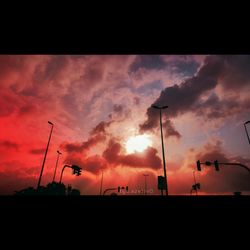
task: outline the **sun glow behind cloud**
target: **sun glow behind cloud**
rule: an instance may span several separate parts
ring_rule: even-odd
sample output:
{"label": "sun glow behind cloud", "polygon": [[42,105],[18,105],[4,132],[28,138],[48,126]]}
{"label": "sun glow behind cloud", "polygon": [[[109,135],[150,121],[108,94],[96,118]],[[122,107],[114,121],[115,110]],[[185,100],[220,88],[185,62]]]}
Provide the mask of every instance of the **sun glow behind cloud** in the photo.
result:
{"label": "sun glow behind cloud", "polygon": [[147,147],[152,146],[152,143],[148,135],[136,135],[138,136],[131,137],[127,140],[126,145],[125,145],[127,153],[143,152]]}

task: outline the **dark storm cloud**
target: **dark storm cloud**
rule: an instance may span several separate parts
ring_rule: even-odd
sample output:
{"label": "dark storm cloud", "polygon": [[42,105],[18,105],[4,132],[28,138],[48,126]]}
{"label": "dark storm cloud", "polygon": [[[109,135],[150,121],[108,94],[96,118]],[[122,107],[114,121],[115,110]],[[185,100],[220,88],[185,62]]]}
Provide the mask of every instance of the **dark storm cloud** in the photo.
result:
{"label": "dark storm cloud", "polygon": [[101,122],[91,131],[91,135],[97,135],[101,133],[105,134],[106,132],[106,128],[110,126],[112,122],[112,121],[107,122],[103,121]]}
{"label": "dark storm cloud", "polygon": [[161,90],[163,87],[162,81],[156,80],[158,81],[154,81],[148,84],[141,86],[140,87],[136,89],[136,93],[140,94],[149,95],[151,95],[149,94],[153,92],[151,91],[157,90]]}
{"label": "dark storm cloud", "polygon": [[207,120],[221,118],[225,118],[230,115],[244,110],[249,108],[250,107],[246,105],[242,105],[237,99],[231,98],[225,99],[221,99],[214,93],[212,93],[208,98],[207,100],[203,101],[198,100],[196,104],[192,106],[192,111],[197,114],[195,115],[202,116]]}
{"label": "dark storm cloud", "polygon": [[134,72],[140,69],[140,68],[149,69],[159,69],[157,70],[163,69],[165,68],[167,64],[166,63],[161,57],[160,55],[139,55],[138,57],[137,55],[135,61],[131,64],[129,70],[130,72]]}
{"label": "dark storm cloud", "polygon": [[58,75],[64,70],[68,63],[69,62],[68,57],[68,56],[61,55],[57,55],[55,56],[50,56],[50,57],[48,61],[45,65],[41,64],[38,65],[35,70],[33,75],[33,79],[35,83],[39,83],[39,84],[47,80],[53,80],[57,79]]}
{"label": "dark storm cloud", "polygon": [[17,110],[18,110],[19,106],[22,103],[21,100],[19,100],[17,95],[12,92],[8,90],[2,90],[0,93],[0,117],[5,117],[10,115]]}
{"label": "dark storm cloud", "polygon": [[174,127],[173,123],[168,119],[169,120],[166,120],[163,124],[164,129],[165,127],[165,137],[168,137],[173,136],[178,138],[179,140],[181,136],[180,134]]}
{"label": "dark storm cloud", "polygon": [[90,136],[87,141],[85,141],[81,143],[63,143],[61,146],[63,149],[64,150],[69,153],[78,152],[84,152],[82,151],[88,150],[93,147],[97,144],[106,140],[106,128],[109,127],[112,122],[113,121],[106,122],[102,121],[90,132]]}
{"label": "dark storm cloud", "polygon": [[28,115],[34,113],[37,109],[35,105],[31,104],[27,104],[25,105],[21,107],[20,107],[19,111],[19,115],[23,116],[24,115]]}
{"label": "dark storm cloud", "polygon": [[[220,82],[224,87],[228,87],[238,89],[247,85],[250,79],[250,74],[247,66],[250,62],[250,56],[207,56],[203,65],[196,75],[186,80],[179,85],[176,85],[165,88],[153,104],[160,105],[168,105],[169,107],[166,112],[168,118],[173,118],[186,112],[190,112],[191,111],[198,115],[204,115],[213,118],[217,118],[225,116],[225,112],[231,114],[233,111],[238,112],[236,108],[240,105],[234,99],[228,100],[220,100],[215,96],[211,96],[206,102],[199,101],[200,97],[204,95],[208,91],[213,90]],[[147,120],[142,124],[140,126],[141,131],[151,130],[157,126],[158,112],[149,107],[147,111]],[[219,112],[218,107],[223,110]],[[204,110],[209,111],[204,113]]]}
{"label": "dark storm cloud", "polygon": [[21,55],[17,56],[11,55],[1,55],[0,58],[0,77],[4,76],[11,72],[12,70],[12,72],[16,71],[17,72],[21,72],[25,67],[25,61],[26,61],[28,57],[26,56]]}
{"label": "dark storm cloud", "polygon": [[139,105],[140,103],[140,98],[138,97],[134,97],[133,100],[135,105]]}
{"label": "dark storm cloud", "polygon": [[19,149],[19,144],[16,143],[12,141],[6,140],[2,141],[0,141],[0,149],[3,148],[9,150],[14,150],[18,151]]}
{"label": "dark storm cloud", "polygon": [[61,145],[62,149],[69,153],[74,152],[82,152],[88,150],[93,147],[97,144],[101,142],[105,141],[106,137],[104,134],[99,134],[94,136],[93,136],[88,139],[89,140],[82,142],[84,143],[65,143]]}
{"label": "dark storm cloud", "polygon": [[198,62],[194,61],[175,61],[177,62],[173,62],[168,66],[170,66],[172,71],[179,74],[179,73],[184,75],[187,76],[191,76],[195,74],[197,70],[200,65]]}
{"label": "dark storm cloud", "polygon": [[114,104],[113,109],[113,110],[115,113],[119,113],[123,111],[124,108],[123,105],[118,104]]}
{"label": "dark storm cloud", "polygon": [[31,154],[39,155],[40,154],[44,154],[45,150],[45,148],[41,148],[39,149],[33,149],[29,151]]}
{"label": "dark storm cloud", "polygon": [[226,89],[227,88],[238,90],[242,87],[249,86],[250,82],[250,55],[224,55],[226,56],[222,56],[224,60],[224,71],[222,75],[223,85]]}

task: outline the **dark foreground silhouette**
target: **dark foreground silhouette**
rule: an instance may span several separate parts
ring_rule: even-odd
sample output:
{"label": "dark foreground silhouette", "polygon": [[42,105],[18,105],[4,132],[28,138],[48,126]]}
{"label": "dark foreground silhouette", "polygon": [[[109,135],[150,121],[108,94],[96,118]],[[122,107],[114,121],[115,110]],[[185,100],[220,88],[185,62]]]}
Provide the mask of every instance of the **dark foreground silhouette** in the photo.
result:
{"label": "dark foreground silhouette", "polygon": [[53,195],[57,196],[76,195],[80,195],[80,191],[76,189],[72,189],[71,185],[66,188],[66,186],[62,183],[53,182],[48,184],[47,185],[46,187],[42,186],[41,186],[37,189],[32,188],[34,187],[29,187],[25,189],[18,191],[15,192],[15,195],[33,195],[31,196],[38,195]]}

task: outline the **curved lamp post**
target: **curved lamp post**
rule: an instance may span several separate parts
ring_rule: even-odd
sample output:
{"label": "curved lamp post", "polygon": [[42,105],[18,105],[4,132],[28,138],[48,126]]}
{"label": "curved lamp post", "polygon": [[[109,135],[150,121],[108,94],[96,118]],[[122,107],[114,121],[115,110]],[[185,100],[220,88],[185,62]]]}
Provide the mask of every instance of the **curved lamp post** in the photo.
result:
{"label": "curved lamp post", "polygon": [[82,168],[78,167],[80,166],[74,165],[70,165],[66,164],[62,169],[59,183],[61,184],[62,180],[63,173],[66,167],[71,168],[73,170],[73,174],[77,175],[77,176],[81,175]]}
{"label": "curved lamp post", "polygon": [[54,173],[52,182],[56,181],[55,180],[56,172],[58,164],[59,158],[59,157],[62,153],[58,150],[57,151],[57,155],[58,153],[57,158],[57,159]]}

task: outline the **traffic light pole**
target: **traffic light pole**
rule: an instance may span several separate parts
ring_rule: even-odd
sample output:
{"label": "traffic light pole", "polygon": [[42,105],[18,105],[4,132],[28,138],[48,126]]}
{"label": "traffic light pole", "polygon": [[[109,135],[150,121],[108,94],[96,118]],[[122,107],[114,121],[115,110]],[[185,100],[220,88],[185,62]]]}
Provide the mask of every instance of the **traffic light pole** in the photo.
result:
{"label": "traffic light pole", "polygon": [[100,191],[100,196],[102,194],[103,180],[103,169],[102,172],[101,182]]}
{"label": "traffic light pole", "polygon": [[[195,171],[193,171],[193,174],[195,186],[197,185],[195,175]],[[196,189],[196,195],[198,195],[198,191],[196,187],[195,191]]]}
{"label": "traffic light pole", "polygon": [[234,165],[239,166],[245,169],[250,173],[250,168],[240,163],[220,163],[218,164],[225,165]]}

